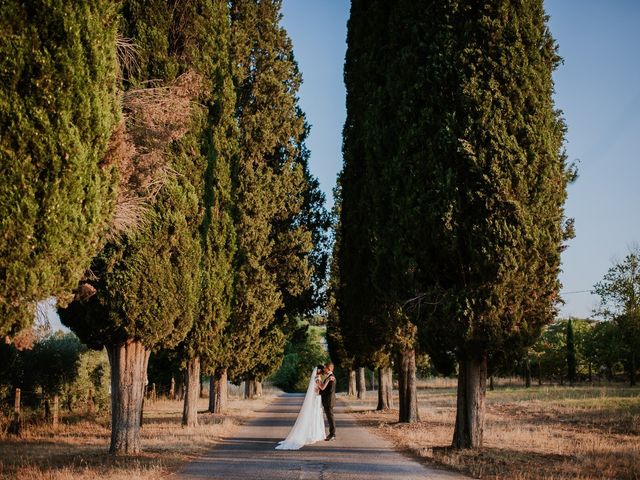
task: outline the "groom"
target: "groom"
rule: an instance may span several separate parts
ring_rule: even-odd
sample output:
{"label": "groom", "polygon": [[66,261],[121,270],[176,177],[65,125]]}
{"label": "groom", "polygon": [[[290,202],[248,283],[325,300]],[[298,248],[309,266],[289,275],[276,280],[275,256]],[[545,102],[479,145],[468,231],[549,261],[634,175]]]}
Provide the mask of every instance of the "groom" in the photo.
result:
{"label": "groom", "polygon": [[335,403],[336,381],[333,373],[334,367],[333,363],[329,362],[325,366],[326,375],[325,380],[330,380],[326,387],[321,393],[321,397],[323,408],[329,424],[329,434],[325,440],[328,441],[335,440],[336,437],[335,432],[335,422],[333,410]]}

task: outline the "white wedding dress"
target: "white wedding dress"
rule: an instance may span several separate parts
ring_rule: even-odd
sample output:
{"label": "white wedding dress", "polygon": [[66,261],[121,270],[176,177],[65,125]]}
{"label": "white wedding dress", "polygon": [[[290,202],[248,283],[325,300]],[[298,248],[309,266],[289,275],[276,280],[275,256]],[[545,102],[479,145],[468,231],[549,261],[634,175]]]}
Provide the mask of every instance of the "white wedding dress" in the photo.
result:
{"label": "white wedding dress", "polygon": [[301,408],[295,423],[285,440],[281,441],[275,448],[279,450],[297,450],[305,445],[314,443],[325,439],[325,430],[322,406],[321,401],[321,396],[316,391],[316,374],[317,368],[314,368],[311,377],[307,391]]}

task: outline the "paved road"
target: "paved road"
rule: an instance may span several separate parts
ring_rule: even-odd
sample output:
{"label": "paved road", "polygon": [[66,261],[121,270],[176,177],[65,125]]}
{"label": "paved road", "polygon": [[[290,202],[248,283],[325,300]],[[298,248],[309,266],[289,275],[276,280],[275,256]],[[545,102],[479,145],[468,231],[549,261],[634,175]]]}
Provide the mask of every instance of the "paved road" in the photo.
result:
{"label": "paved road", "polygon": [[234,437],[224,440],[201,458],[187,464],[176,478],[188,480],[202,479],[247,480],[253,479],[268,480],[316,479],[327,480],[354,480],[358,479],[403,480],[425,479],[432,480],[462,480],[468,478],[457,474],[424,466],[395,451],[389,442],[378,437],[362,426],[340,406],[336,409],[337,429],[337,440],[330,442],[321,441],[297,451],[279,451],[274,449],[278,441],[284,439],[295,420],[303,399],[303,395],[284,395],[279,397],[238,430]]}

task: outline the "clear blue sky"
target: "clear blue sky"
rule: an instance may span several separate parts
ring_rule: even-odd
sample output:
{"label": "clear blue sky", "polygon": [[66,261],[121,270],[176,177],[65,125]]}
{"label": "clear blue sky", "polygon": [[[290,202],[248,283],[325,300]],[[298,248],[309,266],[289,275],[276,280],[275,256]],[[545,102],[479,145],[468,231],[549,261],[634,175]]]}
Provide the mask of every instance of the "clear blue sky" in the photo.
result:
{"label": "clear blue sky", "polygon": [[[568,126],[567,151],[570,160],[579,162],[579,179],[570,188],[566,211],[568,216],[575,218],[577,234],[563,255],[563,272],[561,277],[564,292],[588,291],[604,275],[614,259],[623,257],[630,245],[640,239],[640,219],[637,213],[640,206],[640,157],[636,143],[640,138],[640,36],[640,2],[636,0],[549,0],[544,3],[550,18],[550,27],[565,63],[555,73],[557,107],[562,109]],[[283,23],[293,41],[294,49],[304,80],[300,95],[301,105],[313,127],[308,143],[311,152],[311,169],[319,179],[330,204],[332,188],[341,165],[341,131],[345,116],[345,96],[342,73],[346,46],[346,24],[349,13],[349,0],[283,0]],[[598,299],[588,293],[566,293],[561,315],[589,316]]]}

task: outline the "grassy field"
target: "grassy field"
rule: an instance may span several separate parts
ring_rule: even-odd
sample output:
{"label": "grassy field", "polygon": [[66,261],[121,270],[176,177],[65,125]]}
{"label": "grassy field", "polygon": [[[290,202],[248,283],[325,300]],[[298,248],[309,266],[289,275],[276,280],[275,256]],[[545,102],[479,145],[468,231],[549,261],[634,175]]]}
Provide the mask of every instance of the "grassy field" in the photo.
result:
{"label": "grassy field", "polygon": [[479,478],[488,479],[520,480],[601,479],[640,480],[640,389],[620,386],[579,386],[575,387],[537,386],[527,389],[517,386],[502,385],[487,393],[487,410],[483,448],[476,451],[456,451],[449,449],[453,433],[455,410],[455,385],[451,380],[439,380],[421,383],[419,391],[419,408],[422,422],[412,425],[397,424],[397,410],[375,412],[376,392],[368,392],[364,402],[343,397],[362,420],[378,433],[392,440],[397,446],[429,463],[443,465]]}
{"label": "grassy field", "polygon": [[[59,480],[79,479],[84,480],[151,480],[164,476],[176,470],[180,465],[213,445],[222,437],[231,435],[236,427],[267,403],[274,392],[266,390],[262,398],[253,400],[231,398],[227,414],[221,416],[205,413],[199,415],[200,426],[194,430],[181,427],[182,402],[165,400],[146,402],[142,432],[143,454],[130,457],[114,457],[107,454],[110,436],[109,419],[105,414],[91,417],[67,415],[62,418],[62,423],[56,430],[44,425],[31,425],[26,427],[21,438],[8,436],[0,437],[0,479]],[[207,399],[200,399],[199,411],[204,412],[207,407]]]}

